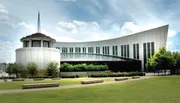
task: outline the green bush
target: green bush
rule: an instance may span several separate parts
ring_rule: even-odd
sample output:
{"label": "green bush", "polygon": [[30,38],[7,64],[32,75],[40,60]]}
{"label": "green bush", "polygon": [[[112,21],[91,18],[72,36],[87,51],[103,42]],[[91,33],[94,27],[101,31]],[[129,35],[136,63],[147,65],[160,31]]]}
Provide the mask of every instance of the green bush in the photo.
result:
{"label": "green bush", "polygon": [[29,76],[30,79],[37,78],[52,78],[52,76]]}
{"label": "green bush", "polygon": [[58,77],[57,76],[59,71],[58,68],[58,62],[54,61],[52,61],[48,63],[46,71],[47,71],[48,76]]}
{"label": "green bush", "polygon": [[87,65],[86,63],[78,64],[73,65],[68,63],[65,63],[61,64],[61,68],[60,66],[61,71],[103,71],[108,70],[108,65],[97,65],[91,64]]}
{"label": "green bush", "polygon": [[36,76],[38,72],[38,65],[34,62],[29,62],[27,66],[28,73],[32,76]]}
{"label": "green bush", "polygon": [[15,79],[17,77],[0,77],[0,79]]}
{"label": "green bush", "polygon": [[124,72],[120,73],[122,72],[115,73],[109,72],[104,72],[106,73],[94,74],[87,75],[90,77],[118,77],[131,76],[145,76],[145,73],[141,72]]}

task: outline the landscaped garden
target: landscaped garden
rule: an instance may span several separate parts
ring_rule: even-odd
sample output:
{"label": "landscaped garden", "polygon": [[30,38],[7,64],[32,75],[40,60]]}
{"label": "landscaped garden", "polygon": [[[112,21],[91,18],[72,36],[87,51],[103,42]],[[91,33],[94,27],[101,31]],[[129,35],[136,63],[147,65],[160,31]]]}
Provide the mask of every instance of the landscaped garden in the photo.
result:
{"label": "landscaped garden", "polygon": [[69,89],[59,90],[38,91],[18,93],[2,94],[0,94],[0,103],[179,103],[180,101],[180,76],[165,76],[161,77],[155,77],[148,79],[141,80],[128,82],[123,82],[114,84],[102,85],[90,87],[85,87]]}

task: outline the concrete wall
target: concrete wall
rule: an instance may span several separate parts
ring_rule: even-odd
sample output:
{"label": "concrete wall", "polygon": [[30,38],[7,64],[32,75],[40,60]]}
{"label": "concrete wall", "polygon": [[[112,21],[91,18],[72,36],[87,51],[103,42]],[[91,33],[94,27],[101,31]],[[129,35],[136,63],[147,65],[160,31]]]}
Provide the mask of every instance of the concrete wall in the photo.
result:
{"label": "concrete wall", "polygon": [[49,48],[33,47],[27,47],[25,48],[20,48],[16,50],[16,63],[20,63],[26,67],[27,67],[29,61],[30,62],[36,62],[38,66],[39,69],[46,69],[47,65],[50,61],[55,61],[59,63],[58,67],[60,67],[60,50],[53,48]]}
{"label": "concrete wall", "polygon": [[127,45],[128,43],[130,50],[130,58],[133,58],[133,44],[139,44],[139,60],[143,61],[142,62],[142,70],[144,70],[144,65],[143,48],[143,43],[154,42],[155,49],[155,53],[160,47],[164,46],[166,47],[167,36],[168,32],[168,25],[167,25],[160,27],[149,30],[148,30],[141,32],[137,33],[126,36],[121,37],[107,40],[96,41],[84,42],[56,42],[54,46],[55,47],[60,47],[60,48],[64,47],[68,47],[68,54],[69,52],[69,48],[72,47],[74,48],[74,53],[75,51],[75,47],[80,47],[81,49],[81,54],[82,52],[82,47],[86,47],[86,53],[88,53],[88,47],[93,47],[94,49],[94,54],[96,50],[96,47],[100,47],[100,54],[104,54],[101,52],[103,51],[102,48],[104,46],[109,46],[109,55],[113,55],[112,50],[112,46],[118,46],[118,56],[121,56],[121,45]]}

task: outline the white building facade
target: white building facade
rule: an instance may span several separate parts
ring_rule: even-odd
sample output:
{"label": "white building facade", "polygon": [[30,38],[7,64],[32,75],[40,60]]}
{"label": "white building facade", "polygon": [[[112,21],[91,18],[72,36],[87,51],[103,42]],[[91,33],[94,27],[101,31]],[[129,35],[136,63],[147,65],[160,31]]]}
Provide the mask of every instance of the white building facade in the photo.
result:
{"label": "white building facade", "polygon": [[134,59],[141,60],[142,66],[142,71],[144,71],[145,65],[149,57],[153,55],[154,53],[158,51],[159,48],[163,46],[166,47],[167,38],[168,30],[169,25],[165,25],[157,28],[152,29],[137,33],[121,37],[112,39],[96,41],[82,42],[56,42],[54,45],[56,48],[61,50],[61,54],[66,53],[66,54],[71,53],[82,53],[99,55],[112,56],[114,56],[126,58],[130,58]]}
{"label": "white building facade", "polygon": [[53,48],[53,45],[56,41],[50,37],[45,35],[45,34],[40,33],[36,33],[22,38],[21,41],[23,44],[23,48],[16,49],[16,63],[22,64],[26,68],[29,62],[33,62],[37,63],[38,67],[38,69],[46,69],[48,63],[54,61],[58,63],[58,69],[60,66],[60,50]]}

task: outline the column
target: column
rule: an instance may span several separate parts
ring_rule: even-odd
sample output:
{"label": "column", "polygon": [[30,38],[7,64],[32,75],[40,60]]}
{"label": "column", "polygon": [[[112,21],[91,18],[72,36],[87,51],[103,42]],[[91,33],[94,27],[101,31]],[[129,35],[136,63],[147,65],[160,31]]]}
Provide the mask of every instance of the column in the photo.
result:
{"label": "column", "polygon": [[29,40],[29,47],[32,47],[32,40]]}
{"label": "column", "polygon": [[43,47],[43,40],[41,40],[41,47]]}

